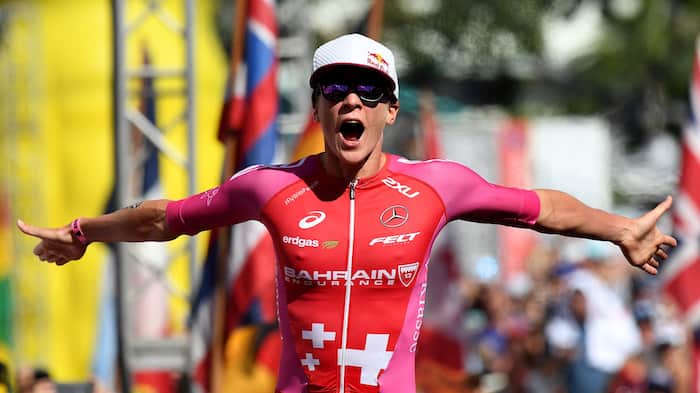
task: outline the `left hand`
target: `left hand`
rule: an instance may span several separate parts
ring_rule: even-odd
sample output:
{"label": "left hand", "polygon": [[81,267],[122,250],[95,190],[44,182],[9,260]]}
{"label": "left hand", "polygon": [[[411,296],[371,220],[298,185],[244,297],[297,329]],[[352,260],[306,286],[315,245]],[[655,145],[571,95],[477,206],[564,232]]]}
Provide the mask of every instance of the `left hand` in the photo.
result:
{"label": "left hand", "polygon": [[668,258],[667,249],[663,248],[674,247],[677,245],[676,239],[669,235],[664,234],[658,229],[657,224],[658,220],[666,211],[670,209],[673,199],[669,196],[652,210],[640,217],[632,220],[632,225],[623,235],[620,241],[616,242],[629,263],[641,269],[650,274],[654,275],[658,273],[660,262]]}
{"label": "left hand", "polygon": [[82,244],[71,234],[70,225],[57,228],[46,228],[29,225],[18,219],[17,224],[18,228],[24,233],[40,240],[33,250],[34,253],[40,260],[54,263],[58,265],[63,265],[71,261],[80,259],[86,252],[87,245]]}

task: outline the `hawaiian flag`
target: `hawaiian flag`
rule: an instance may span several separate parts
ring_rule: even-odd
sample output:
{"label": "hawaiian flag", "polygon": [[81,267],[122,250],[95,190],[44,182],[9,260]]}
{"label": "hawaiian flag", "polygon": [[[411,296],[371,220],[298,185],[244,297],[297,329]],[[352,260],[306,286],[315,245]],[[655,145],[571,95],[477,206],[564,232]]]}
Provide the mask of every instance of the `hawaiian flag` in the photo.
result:
{"label": "hawaiian flag", "polygon": [[[212,367],[224,367],[212,364],[214,321],[223,321],[224,336],[229,337],[234,329],[244,324],[274,324],[276,318],[274,282],[275,268],[275,258],[272,240],[261,223],[247,222],[232,228],[229,245],[220,244],[218,231],[212,231],[207,257],[204,263],[200,284],[193,300],[190,321],[192,335],[194,368],[193,375],[196,384],[202,391],[210,391],[212,387]],[[235,157],[227,157],[235,163],[234,172],[255,164],[269,164],[273,161],[278,134],[277,129],[278,94],[277,87],[277,27],[274,2],[262,0],[247,0],[246,7],[244,49],[241,63],[234,65],[236,78],[227,82],[227,92],[218,132],[219,139],[224,142],[232,136],[237,140]],[[217,259],[222,247],[229,250],[227,257],[226,299],[225,318],[215,317],[214,300],[217,272]]]}
{"label": "hawaiian flag", "polygon": [[684,130],[681,149],[682,153],[679,186],[675,202],[675,206],[672,216],[675,234],[679,243],[672,255],[663,272],[665,290],[673,297],[689,322],[695,326],[700,322],[700,286],[696,283],[700,277],[700,124],[699,120],[700,112],[700,42],[694,57],[690,91],[690,106],[691,120]]}
{"label": "hawaiian flag", "polygon": [[673,298],[683,314],[688,324],[694,331],[694,337],[692,361],[693,367],[693,386],[691,391],[696,393],[700,391],[700,287],[697,283],[700,278],[700,38],[697,43],[693,62],[690,89],[690,122],[684,129],[681,148],[681,164],[679,185],[672,215],[675,236],[678,241],[678,245],[672,254],[662,273],[665,291]]}

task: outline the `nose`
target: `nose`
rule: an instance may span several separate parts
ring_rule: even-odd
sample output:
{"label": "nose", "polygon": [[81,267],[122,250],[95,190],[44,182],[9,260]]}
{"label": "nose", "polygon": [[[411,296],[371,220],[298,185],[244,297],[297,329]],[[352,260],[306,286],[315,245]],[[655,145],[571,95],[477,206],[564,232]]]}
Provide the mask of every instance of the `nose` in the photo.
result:
{"label": "nose", "polygon": [[354,108],[359,107],[363,104],[360,98],[356,92],[352,91],[343,99],[343,105],[346,106]]}

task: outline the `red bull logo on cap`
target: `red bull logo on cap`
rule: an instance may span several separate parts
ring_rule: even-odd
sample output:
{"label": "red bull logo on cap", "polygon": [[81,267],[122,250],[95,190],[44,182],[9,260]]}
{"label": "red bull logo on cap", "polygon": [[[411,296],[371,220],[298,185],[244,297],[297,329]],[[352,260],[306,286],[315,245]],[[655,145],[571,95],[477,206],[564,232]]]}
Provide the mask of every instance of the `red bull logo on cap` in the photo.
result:
{"label": "red bull logo on cap", "polygon": [[373,53],[368,53],[367,63],[372,66],[384,72],[388,72],[389,65],[386,59],[382,55],[378,53]]}

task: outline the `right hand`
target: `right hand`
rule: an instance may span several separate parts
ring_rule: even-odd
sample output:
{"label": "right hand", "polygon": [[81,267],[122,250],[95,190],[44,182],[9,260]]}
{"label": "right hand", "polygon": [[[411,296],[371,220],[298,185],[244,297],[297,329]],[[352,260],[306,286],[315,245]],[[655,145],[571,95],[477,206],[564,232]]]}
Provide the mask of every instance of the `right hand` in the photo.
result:
{"label": "right hand", "polygon": [[672,198],[669,196],[652,210],[640,217],[631,221],[633,225],[630,230],[624,232],[625,236],[617,244],[630,264],[639,268],[650,274],[657,274],[660,267],[660,263],[668,258],[667,250],[676,246],[677,242],[675,238],[662,232],[658,227],[657,223],[662,215],[671,208]]}
{"label": "right hand", "polygon": [[27,224],[18,219],[17,224],[18,228],[25,234],[38,238],[40,241],[33,250],[40,260],[55,263],[58,265],[62,265],[74,260],[82,258],[88,246],[79,242],[72,234],[69,225],[58,228],[47,228],[37,227]]}

